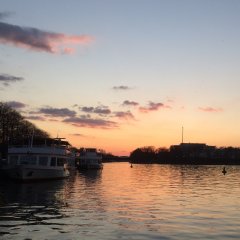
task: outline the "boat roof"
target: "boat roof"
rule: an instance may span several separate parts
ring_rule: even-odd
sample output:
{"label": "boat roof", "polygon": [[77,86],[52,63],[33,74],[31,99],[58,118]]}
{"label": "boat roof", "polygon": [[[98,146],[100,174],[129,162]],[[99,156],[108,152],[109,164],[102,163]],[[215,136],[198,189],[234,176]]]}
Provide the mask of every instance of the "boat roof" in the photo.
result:
{"label": "boat roof", "polygon": [[32,146],[41,145],[49,146],[54,145],[67,146],[71,146],[71,144],[67,141],[63,141],[64,138],[49,138],[35,137],[31,138],[33,139],[29,138],[22,138],[24,139],[14,141],[11,145],[15,146],[18,145],[30,145],[30,144],[32,140]]}

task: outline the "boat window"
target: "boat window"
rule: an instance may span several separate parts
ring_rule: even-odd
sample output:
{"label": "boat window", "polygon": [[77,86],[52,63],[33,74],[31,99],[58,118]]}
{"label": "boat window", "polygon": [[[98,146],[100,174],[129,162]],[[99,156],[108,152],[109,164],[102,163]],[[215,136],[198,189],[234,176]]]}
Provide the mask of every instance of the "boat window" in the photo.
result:
{"label": "boat window", "polygon": [[18,160],[18,156],[16,155],[12,155],[14,156],[10,156],[9,159],[9,164],[12,165],[16,165]]}
{"label": "boat window", "polygon": [[50,166],[56,166],[56,157],[52,157],[51,159],[51,163]]}
{"label": "boat window", "polygon": [[57,166],[64,166],[65,160],[64,158],[58,158],[57,161]]}
{"label": "boat window", "polygon": [[23,155],[21,156],[20,157],[20,164],[23,165],[36,165],[37,159],[37,157],[36,156],[28,155]]}
{"label": "boat window", "polygon": [[39,165],[44,166],[48,165],[48,157],[46,156],[40,156],[39,159]]}
{"label": "boat window", "polygon": [[27,165],[28,164],[27,157],[28,156],[20,156],[20,164],[26,164]]}

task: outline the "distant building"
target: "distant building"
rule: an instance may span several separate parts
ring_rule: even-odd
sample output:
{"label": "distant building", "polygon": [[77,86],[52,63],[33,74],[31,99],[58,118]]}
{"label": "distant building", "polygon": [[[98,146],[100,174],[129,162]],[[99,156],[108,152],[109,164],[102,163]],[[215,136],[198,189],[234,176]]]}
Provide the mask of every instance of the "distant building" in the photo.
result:
{"label": "distant building", "polygon": [[203,143],[182,143],[179,145],[172,145],[170,148],[170,154],[176,157],[184,159],[190,159],[194,160],[214,158],[215,153],[216,151],[216,147],[214,146],[209,146]]}
{"label": "distant building", "polygon": [[170,148],[170,153],[172,161],[173,162],[191,164],[240,164],[240,148],[226,147],[217,148],[216,146],[209,146],[203,143],[182,143],[178,145],[172,145]]}

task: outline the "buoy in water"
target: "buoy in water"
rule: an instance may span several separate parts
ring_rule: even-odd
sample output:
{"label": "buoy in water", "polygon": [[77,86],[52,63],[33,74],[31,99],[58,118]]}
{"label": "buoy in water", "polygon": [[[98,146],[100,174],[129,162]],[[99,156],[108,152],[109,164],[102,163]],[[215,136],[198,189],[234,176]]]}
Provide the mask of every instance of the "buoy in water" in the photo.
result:
{"label": "buoy in water", "polygon": [[132,163],[130,167],[133,168],[133,167]]}

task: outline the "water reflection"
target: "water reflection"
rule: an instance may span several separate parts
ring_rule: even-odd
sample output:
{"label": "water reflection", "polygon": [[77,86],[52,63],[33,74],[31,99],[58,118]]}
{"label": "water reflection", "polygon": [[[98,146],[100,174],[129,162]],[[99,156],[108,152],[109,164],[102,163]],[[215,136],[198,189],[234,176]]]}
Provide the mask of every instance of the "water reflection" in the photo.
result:
{"label": "water reflection", "polygon": [[[59,208],[64,205],[64,200],[57,194],[59,190],[63,188],[64,181],[59,181],[55,182],[50,182],[29,184],[25,184],[9,183],[2,187],[1,191],[4,197],[0,211],[1,211],[1,215],[0,220],[2,221],[6,220],[21,221],[26,224],[34,222],[37,223],[40,221],[51,218],[56,218],[63,217],[59,213]],[[41,213],[41,215],[38,214]]]}
{"label": "water reflection", "polygon": [[[15,235],[21,235],[22,229],[29,229],[25,234],[28,232],[39,232],[40,230],[38,226],[50,225],[49,221],[53,220],[55,221],[66,217],[66,215],[60,211],[67,206],[67,199],[71,196],[69,191],[76,175],[73,174],[70,179],[66,180],[47,181],[31,183],[18,183],[9,181],[5,183],[1,182],[0,187],[1,191],[0,214],[0,235],[4,236],[9,234],[14,236]],[[58,229],[55,225],[52,227]]]}
{"label": "water reflection", "polygon": [[239,220],[240,187],[239,183],[240,167],[236,166],[227,167],[227,175],[222,175],[222,166],[147,165],[134,164],[133,169],[126,163],[107,163],[101,171],[91,171],[75,172],[69,179],[30,184],[0,183],[0,239],[23,239],[27,238],[38,239],[163,239],[193,239],[197,237],[203,239],[217,239],[228,236],[235,238],[239,237],[240,227]]}
{"label": "water reflection", "polygon": [[101,182],[102,170],[102,169],[97,170],[93,169],[91,170],[79,171],[79,179],[80,181],[84,181],[87,184],[99,184]]}
{"label": "water reflection", "polygon": [[58,189],[62,189],[64,184],[64,180],[61,180],[57,181],[38,182],[34,183],[21,183],[9,182],[6,184],[1,184],[1,191],[4,196],[4,198],[3,203],[25,205],[53,205],[51,204],[57,205],[54,203],[59,202],[59,200],[55,194],[60,190]]}

